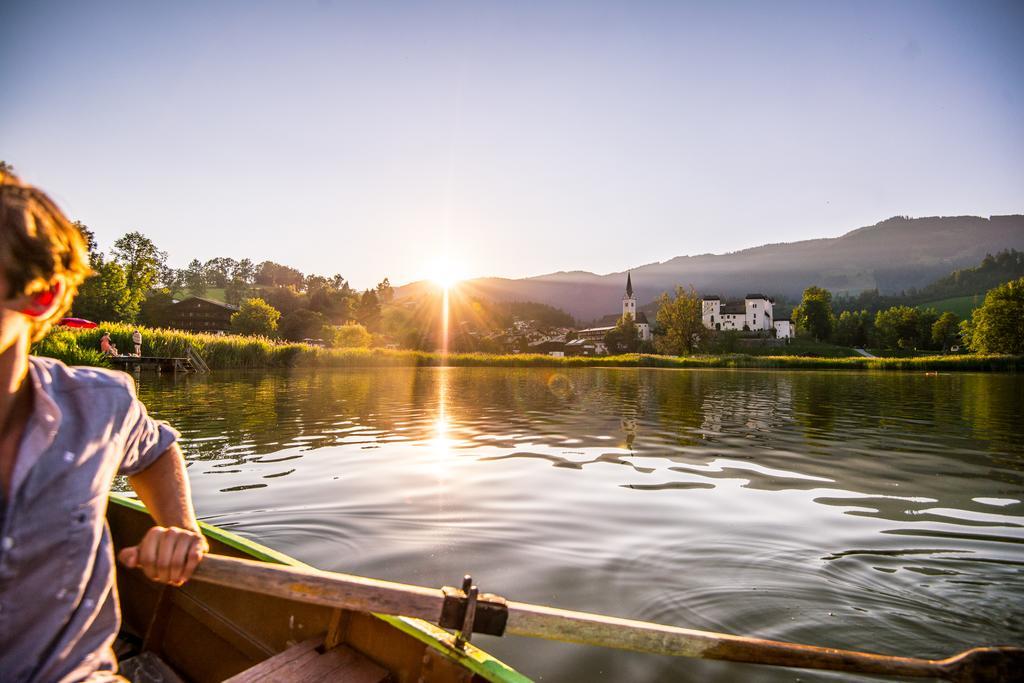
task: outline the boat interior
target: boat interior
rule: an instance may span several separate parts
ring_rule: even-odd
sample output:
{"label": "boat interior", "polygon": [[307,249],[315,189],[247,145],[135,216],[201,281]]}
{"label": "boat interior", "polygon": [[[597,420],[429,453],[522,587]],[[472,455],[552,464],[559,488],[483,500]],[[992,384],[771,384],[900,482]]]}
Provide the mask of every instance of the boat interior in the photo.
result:
{"label": "boat interior", "polygon": [[[196,682],[329,681],[360,683],[474,682],[487,680],[464,665],[468,652],[455,648],[453,634],[416,620],[405,620],[303,603],[194,581],[179,588],[153,583],[141,571],[118,569],[118,583],[122,612],[122,629],[116,647],[123,674],[135,683],[190,681]],[[116,549],[137,543],[152,523],[148,515],[134,508],[111,503],[107,512]],[[208,533],[212,553],[251,558],[253,554],[239,549]]]}

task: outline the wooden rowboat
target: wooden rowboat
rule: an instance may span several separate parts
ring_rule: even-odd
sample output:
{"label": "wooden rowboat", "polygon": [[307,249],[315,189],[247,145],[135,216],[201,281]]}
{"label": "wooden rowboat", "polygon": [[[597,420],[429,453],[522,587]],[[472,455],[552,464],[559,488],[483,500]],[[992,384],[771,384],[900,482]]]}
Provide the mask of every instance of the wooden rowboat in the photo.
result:
{"label": "wooden rowboat", "polygon": [[[462,588],[435,589],[316,570],[260,545],[208,525],[202,525],[213,552],[201,561],[191,581],[182,588],[163,587],[146,580],[139,571],[119,571],[124,640],[143,653],[127,660],[123,668],[141,667],[137,681],[245,681],[344,681],[352,683],[472,682],[522,683],[529,679],[456,636],[424,620],[429,619],[467,634],[517,635],[666,655],[869,674],[943,679],[963,683],[1024,683],[1024,649],[1011,646],[977,647],[943,659],[906,657],[799,644],[704,631],[513,601],[480,592],[467,576]],[[152,523],[141,503],[112,494],[108,514],[116,548],[136,544]]]}
{"label": "wooden rowboat", "polygon": [[[141,572],[118,569],[118,581],[123,621],[123,640],[136,643],[136,649],[156,655],[182,679],[199,683],[219,681],[320,681],[412,683],[479,683],[524,683],[531,680],[469,643],[456,648],[454,635],[421,619],[370,614],[301,602],[197,581],[175,588],[152,583]],[[200,523],[213,553],[299,568],[305,565],[283,554],[216,527]],[[139,501],[111,493],[108,518],[116,549],[136,544],[153,522]]]}

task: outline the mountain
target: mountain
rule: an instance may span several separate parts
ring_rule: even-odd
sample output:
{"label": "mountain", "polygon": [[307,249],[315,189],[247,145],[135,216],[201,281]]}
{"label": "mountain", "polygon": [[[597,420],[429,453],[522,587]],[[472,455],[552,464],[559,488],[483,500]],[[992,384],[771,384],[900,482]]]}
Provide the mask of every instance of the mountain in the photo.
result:
{"label": "mountain", "polygon": [[[987,255],[1009,248],[1024,249],[1024,214],[985,218],[972,216],[915,218],[897,217],[835,237],[766,245],[730,253],[675,257],[670,260],[631,268],[633,286],[641,307],[677,285],[694,286],[700,294],[716,294],[727,297],[753,292],[796,299],[808,285],[819,285],[837,294],[853,294],[877,288],[883,293],[896,293],[912,287],[921,288],[956,269],[977,264]],[[540,302],[563,309],[583,323],[618,311],[627,271],[599,275],[584,271],[570,271],[520,279],[480,278],[459,285],[469,294],[498,300]],[[413,283],[397,289],[397,297],[411,296],[422,290],[424,283]]]}

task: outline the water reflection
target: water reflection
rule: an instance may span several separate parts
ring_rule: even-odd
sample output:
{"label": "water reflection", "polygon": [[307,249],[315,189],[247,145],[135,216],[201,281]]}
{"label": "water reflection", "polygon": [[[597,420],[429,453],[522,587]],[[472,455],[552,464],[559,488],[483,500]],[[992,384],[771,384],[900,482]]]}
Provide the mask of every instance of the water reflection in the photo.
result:
{"label": "water reflection", "polygon": [[[520,599],[723,631],[896,653],[938,656],[972,645],[1023,640],[1024,568],[1024,434],[1020,422],[1024,379],[1007,375],[712,371],[432,368],[261,373],[141,380],[140,393],[154,414],[172,420],[182,433],[200,514],[319,566],[432,585],[451,584],[469,570],[486,582],[484,588]],[[792,680],[794,675],[720,664],[670,661],[544,644],[487,640],[485,646],[545,680]],[[829,675],[800,673],[802,680],[830,680]]]}

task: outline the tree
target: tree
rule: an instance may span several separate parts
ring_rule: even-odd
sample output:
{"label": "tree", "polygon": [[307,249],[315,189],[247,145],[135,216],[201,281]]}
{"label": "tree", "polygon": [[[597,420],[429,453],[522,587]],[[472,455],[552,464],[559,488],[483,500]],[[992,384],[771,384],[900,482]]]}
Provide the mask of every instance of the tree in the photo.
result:
{"label": "tree", "polygon": [[187,281],[186,270],[172,267],[165,263],[159,268],[157,280],[160,285],[170,291],[172,296],[176,296],[179,292],[185,290]]}
{"label": "tree", "polygon": [[249,297],[252,288],[250,284],[241,278],[232,277],[227,283],[225,289],[225,299],[227,303],[237,305],[243,300]]}
{"label": "tree", "polygon": [[126,234],[115,242],[111,251],[114,260],[124,268],[128,289],[140,292],[139,299],[140,301],[154,284],[161,265],[166,262],[167,254],[159,251],[154,243],[140,232],[135,231]]}
{"label": "tree", "polygon": [[296,288],[301,288],[304,284],[304,274],[296,269],[270,261],[264,261],[257,267],[255,275],[255,283],[260,285],[271,286],[292,286]]}
{"label": "tree", "polygon": [[100,254],[91,262],[94,274],[82,284],[72,307],[76,316],[99,322],[133,321],[139,312],[140,300],[127,285],[127,278],[123,267],[115,261],[104,261]]}
{"label": "tree", "polygon": [[307,307],[307,298],[293,286],[276,286],[271,288],[262,290],[262,295],[265,300],[285,315],[301,308]]}
{"label": "tree", "polygon": [[903,349],[920,347],[921,315],[917,309],[907,306],[895,306],[878,313],[875,319],[875,332],[876,342],[883,348],[898,348]]}
{"label": "tree", "polygon": [[941,349],[941,346],[937,346],[932,343],[932,329],[939,318],[939,314],[935,308],[927,308],[919,311],[917,338],[917,348],[930,349]]}
{"label": "tree", "polygon": [[836,322],[833,338],[837,344],[855,347],[864,347],[868,345],[870,333],[874,323],[874,316],[866,310],[859,311],[842,311]]}
{"label": "tree", "polygon": [[376,330],[381,313],[381,309],[376,290],[374,289],[366,289],[362,295],[356,308],[355,313],[356,320],[365,326],[367,329]]}
{"label": "tree", "polygon": [[339,290],[331,280],[322,279],[323,282],[313,285],[308,285],[308,309],[322,313],[332,324],[341,324],[353,319],[353,309],[352,298],[349,291]]}
{"label": "tree", "polygon": [[320,313],[306,309],[299,309],[282,316],[280,324],[280,333],[283,338],[294,341],[301,341],[305,339],[321,339],[325,337],[324,330],[328,320]]}
{"label": "tree", "polygon": [[935,347],[945,351],[949,349],[956,344],[959,337],[959,326],[960,322],[957,316],[951,312],[945,312],[933,324],[931,330],[931,337],[932,343]]}
{"label": "tree", "polygon": [[233,259],[225,257],[216,257],[207,261],[203,267],[207,285],[214,288],[225,288],[233,273],[237,264]]}
{"label": "tree", "polygon": [[635,353],[639,346],[639,340],[637,334],[637,329],[632,314],[627,313],[620,318],[615,327],[606,334],[604,341],[610,352],[623,353]]}
{"label": "tree", "polygon": [[255,276],[256,269],[252,261],[248,257],[235,262],[231,275],[231,279],[239,280],[247,284],[253,284]]}
{"label": "tree", "polygon": [[250,297],[255,274],[255,267],[250,259],[242,259],[238,262],[228,259],[230,263],[230,275],[225,287],[225,298],[228,303],[237,305],[243,300]]}
{"label": "tree", "polygon": [[184,272],[185,278],[185,284],[189,293],[194,296],[198,297],[205,296],[207,289],[207,284],[204,265],[197,259],[193,259],[188,265]]}
{"label": "tree", "polygon": [[279,311],[260,298],[253,298],[242,302],[239,311],[232,315],[230,322],[233,330],[241,334],[258,335],[270,337],[275,336],[278,326],[278,321],[281,316]]}
{"label": "tree", "polygon": [[702,322],[702,303],[692,286],[689,290],[677,285],[674,298],[667,293],[663,293],[656,299],[659,307],[656,316],[657,325],[659,332],[655,340],[655,346],[659,353],[674,355],[685,355],[694,352],[711,332]]}
{"label": "tree", "polygon": [[835,320],[831,305],[831,293],[827,290],[813,285],[804,291],[801,303],[793,310],[792,318],[797,327],[811,335],[816,341],[826,341],[831,335],[834,326]]}
{"label": "tree", "polygon": [[983,304],[973,311],[971,319],[962,323],[961,328],[964,341],[970,350],[980,353],[1024,354],[1024,276],[1022,278],[1002,284],[988,291]]}
{"label": "tree", "polygon": [[393,300],[394,292],[393,288],[390,283],[389,279],[386,277],[377,285],[376,289],[378,301],[382,304],[388,304]]}
{"label": "tree", "polygon": [[334,289],[348,294],[351,290],[351,288],[347,281],[339,274],[335,274],[331,279],[331,284]]}
{"label": "tree", "polygon": [[372,335],[361,325],[357,323],[350,323],[343,325],[332,327],[331,345],[338,348],[365,348],[371,345]]}
{"label": "tree", "polygon": [[98,255],[98,245],[93,231],[80,221],[75,221],[74,225],[82,235],[86,243],[89,255],[91,261],[94,256]]}

